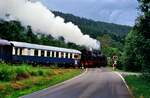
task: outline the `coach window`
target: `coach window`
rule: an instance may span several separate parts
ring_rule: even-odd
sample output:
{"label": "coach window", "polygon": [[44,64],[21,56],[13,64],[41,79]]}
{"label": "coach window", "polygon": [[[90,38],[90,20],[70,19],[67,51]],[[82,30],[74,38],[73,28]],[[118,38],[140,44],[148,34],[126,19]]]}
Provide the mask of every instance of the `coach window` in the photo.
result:
{"label": "coach window", "polygon": [[66,53],[63,53],[63,58],[66,58]]}
{"label": "coach window", "polygon": [[70,53],[68,53],[68,58],[70,58]]}
{"label": "coach window", "polygon": [[28,56],[30,53],[30,49],[26,48],[26,55]]}
{"label": "coach window", "polygon": [[74,57],[75,59],[79,59],[79,55],[77,54],[75,54]]}
{"label": "coach window", "polygon": [[72,58],[72,53],[70,53],[70,58]]}
{"label": "coach window", "polygon": [[19,54],[18,53],[18,48],[15,48],[15,55]]}
{"label": "coach window", "polygon": [[58,58],[61,58],[61,52],[58,52],[59,56],[58,54]]}
{"label": "coach window", "polygon": [[19,55],[22,55],[22,48],[20,48],[19,53]]}
{"label": "coach window", "polygon": [[1,45],[0,47],[0,53],[4,52],[3,51],[3,47]]}
{"label": "coach window", "polygon": [[66,53],[66,58],[68,58],[68,53]]}
{"label": "coach window", "polygon": [[45,51],[41,50],[41,56],[44,57],[44,52]]}
{"label": "coach window", "polygon": [[34,56],[38,56],[38,50],[34,50]]}
{"label": "coach window", "polygon": [[59,52],[56,52],[56,58],[60,57],[59,56]]}
{"label": "coach window", "polygon": [[54,57],[54,51],[52,51],[52,57]]}
{"label": "coach window", "polygon": [[61,58],[64,58],[64,54],[65,53],[61,52]]}
{"label": "coach window", "polygon": [[47,57],[50,57],[50,51],[47,51]]}
{"label": "coach window", "polygon": [[28,54],[30,57],[31,51],[31,49],[28,49]]}
{"label": "coach window", "polygon": [[12,54],[15,55],[15,47],[13,47]]}

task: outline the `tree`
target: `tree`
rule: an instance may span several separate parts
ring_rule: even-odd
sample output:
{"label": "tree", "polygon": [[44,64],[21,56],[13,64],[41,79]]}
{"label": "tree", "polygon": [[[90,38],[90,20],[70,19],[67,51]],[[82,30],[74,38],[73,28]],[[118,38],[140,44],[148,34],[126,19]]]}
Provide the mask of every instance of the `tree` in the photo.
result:
{"label": "tree", "polygon": [[143,37],[139,34],[138,34],[136,30],[132,30],[128,35],[125,40],[125,44],[123,56],[122,61],[126,70],[135,71],[141,71],[142,65],[141,67],[143,56],[138,54],[140,54],[139,48],[140,50],[142,43],[143,45]]}
{"label": "tree", "polygon": [[37,37],[32,31],[32,30],[31,26],[27,26],[27,38],[28,40],[27,41],[31,43],[38,43],[38,41]]}
{"label": "tree", "polygon": [[139,10],[140,8],[141,15],[137,18],[136,23],[133,29],[128,35],[126,39],[125,45],[124,58],[124,64],[127,68],[128,67],[133,70],[138,70],[136,69],[139,68],[141,69],[138,69],[142,71],[144,76],[145,77],[150,80],[150,1],[148,0],[138,0],[139,4]]}
{"label": "tree", "polygon": [[138,0],[139,4],[139,8],[141,12],[141,16],[138,18],[136,23],[135,28],[136,29],[138,34],[139,34],[143,37],[143,41],[142,46],[139,50],[139,55],[142,56],[142,70],[144,77],[150,80],[150,1],[148,0]]}
{"label": "tree", "polygon": [[9,40],[16,40],[16,41],[20,40],[24,40],[24,34],[23,31],[24,33],[24,28],[21,24],[20,22],[16,21],[9,21],[11,22],[0,20],[0,38],[6,39]]}
{"label": "tree", "polygon": [[96,38],[101,42],[101,48],[103,49],[101,49],[104,54],[109,57],[112,57],[114,54],[119,56],[120,52],[119,47],[121,46],[119,42],[117,42],[114,40],[113,40],[111,36],[107,34],[102,35],[104,36],[100,36]]}

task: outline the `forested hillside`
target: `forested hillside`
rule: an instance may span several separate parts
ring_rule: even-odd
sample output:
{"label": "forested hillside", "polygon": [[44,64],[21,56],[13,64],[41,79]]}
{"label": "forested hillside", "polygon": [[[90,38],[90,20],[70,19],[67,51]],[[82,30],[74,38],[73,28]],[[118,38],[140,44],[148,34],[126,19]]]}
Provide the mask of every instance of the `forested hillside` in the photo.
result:
{"label": "forested hillside", "polygon": [[64,18],[65,20],[65,22],[69,22],[70,21],[79,26],[79,27],[84,34],[89,34],[91,37],[96,38],[98,38],[96,37],[104,34],[109,34],[113,36],[122,37],[126,36],[127,34],[131,29],[131,27],[129,26],[118,25],[116,24],[103,22],[91,20],[90,19],[82,18],[75,16],[71,14],[65,14],[57,11],[53,11],[53,12],[56,16],[60,16]]}
{"label": "forested hillside", "polygon": [[101,43],[101,49],[103,53],[107,56],[111,57],[113,55],[121,55],[123,51],[123,49],[125,37],[132,28],[133,27],[122,25],[121,25],[110,23],[103,22],[91,20],[91,19],[82,18],[77,16],[75,16],[71,14],[65,14],[61,12],[55,11],[52,12],[57,16],[63,17],[65,21],[66,22],[70,22],[70,21],[77,25],[81,30],[84,34],[87,34],[96,39],[100,41]]}

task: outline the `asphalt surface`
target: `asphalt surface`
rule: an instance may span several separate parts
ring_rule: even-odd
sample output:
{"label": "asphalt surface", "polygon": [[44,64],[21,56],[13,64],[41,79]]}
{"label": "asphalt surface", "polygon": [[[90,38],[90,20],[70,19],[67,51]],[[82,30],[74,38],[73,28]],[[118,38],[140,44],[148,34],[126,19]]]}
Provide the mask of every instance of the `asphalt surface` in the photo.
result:
{"label": "asphalt surface", "polygon": [[87,69],[87,71],[83,74],[80,76],[65,82],[60,84],[53,87],[50,87],[44,90],[39,91],[31,94],[29,95],[24,96],[21,98],[131,98],[130,94],[125,84],[121,78],[120,76],[113,72],[112,72],[105,68],[94,68],[92,69]]}

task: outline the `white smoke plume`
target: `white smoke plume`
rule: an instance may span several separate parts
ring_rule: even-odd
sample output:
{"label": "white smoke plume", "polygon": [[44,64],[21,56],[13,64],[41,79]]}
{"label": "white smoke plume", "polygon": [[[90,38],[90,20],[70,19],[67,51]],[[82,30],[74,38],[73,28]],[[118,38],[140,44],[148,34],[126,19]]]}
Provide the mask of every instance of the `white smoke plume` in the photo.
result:
{"label": "white smoke plume", "polygon": [[10,20],[17,20],[21,22],[24,26],[30,25],[31,26],[33,31],[36,32],[41,32],[45,34],[50,34],[54,37],[57,38],[61,36],[63,36],[65,40],[65,42],[70,42],[74,43],[78,45],[83,45],[90,48],[99,49],[100,47],[100,43],[96,40],[89,37],[89,35],[83,35],[83,34],[79,28],[71,22],[65,23],[63,18],[59,17],[55,17],[55,15],[45,6],[38,0],[0,0],[0,18],[5,19],[9,18],[8,17],[5,17],[10,14],[9,19],[10,17]]}

